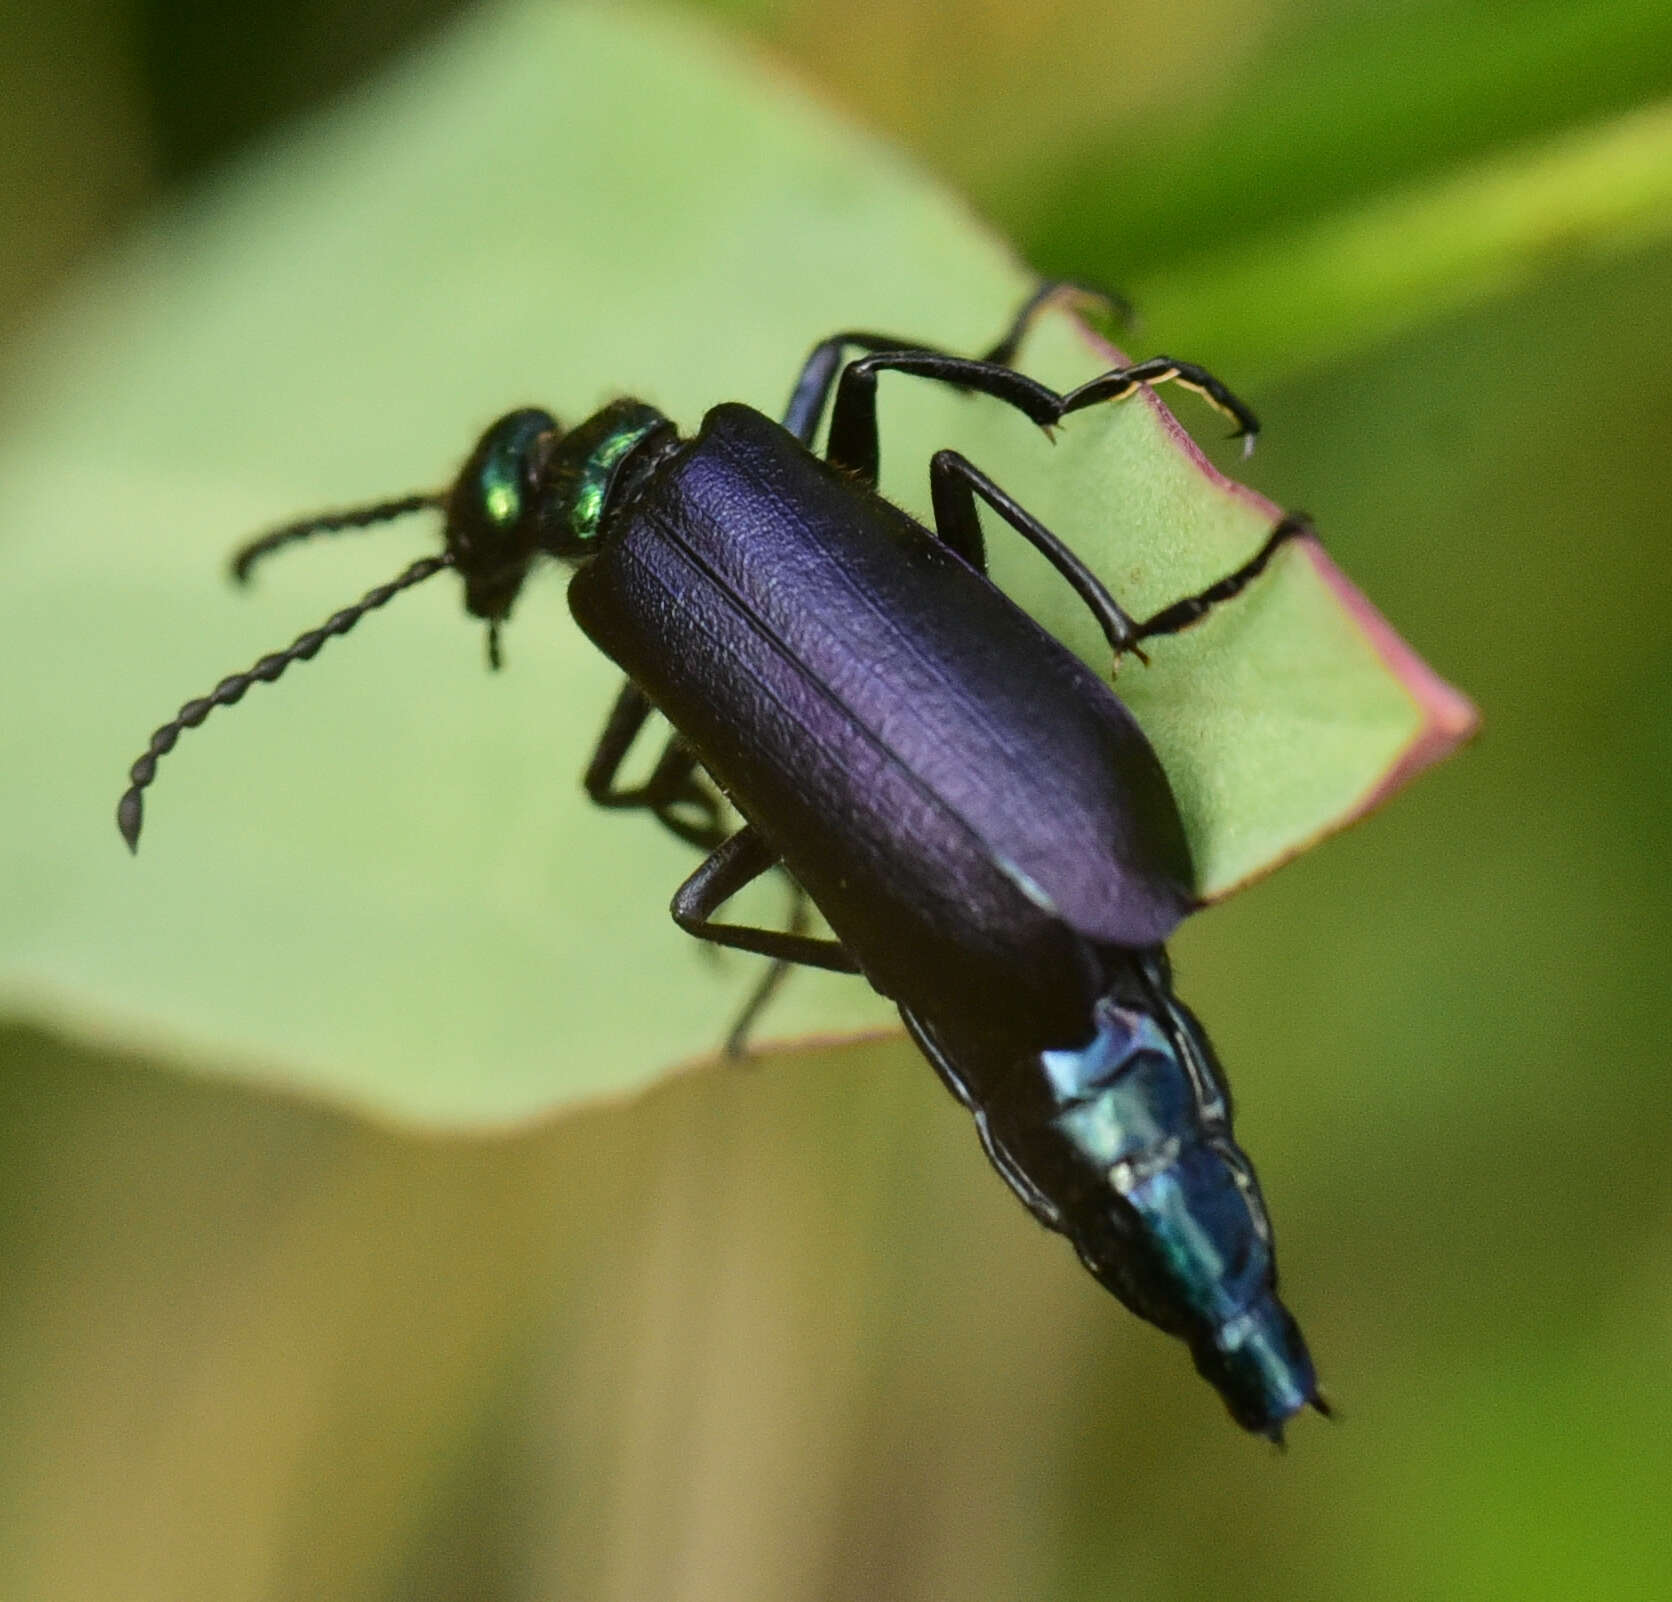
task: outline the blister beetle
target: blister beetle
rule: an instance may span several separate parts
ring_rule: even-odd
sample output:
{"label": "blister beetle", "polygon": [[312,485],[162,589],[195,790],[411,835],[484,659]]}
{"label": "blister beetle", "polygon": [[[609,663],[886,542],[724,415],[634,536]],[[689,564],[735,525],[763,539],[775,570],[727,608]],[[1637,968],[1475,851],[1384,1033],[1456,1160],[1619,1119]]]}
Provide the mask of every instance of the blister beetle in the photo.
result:
{"label": "blister beetle", "polygon": [[[912,1038],[972,1116],[989,1159],[1040,1223],[1067,1236],[1089,1270],[1135,1312],[1181,1338],[1240,1424],[1274,1438],[1303,1405],[1326,1411],[1300,1330],[1277,1298],[1271,1230],[1251,1166],[1234,1141],[1226,1082],[1200,1025],[1173,993],[1163,942],[1196,906],[1189,849],[1170,786],[1147,740],[1106,683],[987,580],[979,501],[1036,548],[1090,608],[1117,657],[1189,624],[1245,587],[1306,521],[1285,518],[1243,567],[1139,623],[1055,535],[961,455],[944,449],[931,460],[933,531],[877,495],[876,385],[881,372],[913,374],[1008,403],[1042,426],[1164,380],[1194,387],[1252,438],[1253,416],[1203,368],[1157,356],[1058,395],[1010,365],[1032,319],[1066,285],[1045,284],[986,355],[967,359],[877,334],[841,332],[813,348],[780,425],[739,403],[715,406],[691,440],[643,401],[620,399],[566,433],[541,409],[514,410],[487,429],[450,490],[307,519],[252,541],[234,559],[238,578],[278,548],[323,532],[367,527],[428,506],[445,513],[445,548],[180,710],[133,766],[117,819],[130,848],[138,845],[143,791],[182,731],[303,659],[399,592],[451,567],[498,663],[500,628],[538,557],[573,563],[569,606],[583,630],[628,676],[584,779],[596,803],[643,810],[708,855],[672,899],[675,922],[698,938],[790,963],[861,974],[897,1004]],[[833,937],[716,922],[714,914],[746,884],[777,867],[817,906]],[[645,783],[621,783],[624,760],[654,708],[674,731]],[[810,446],[833,390],[825,458]],[[744,822],[728,834],[722,795]]]}

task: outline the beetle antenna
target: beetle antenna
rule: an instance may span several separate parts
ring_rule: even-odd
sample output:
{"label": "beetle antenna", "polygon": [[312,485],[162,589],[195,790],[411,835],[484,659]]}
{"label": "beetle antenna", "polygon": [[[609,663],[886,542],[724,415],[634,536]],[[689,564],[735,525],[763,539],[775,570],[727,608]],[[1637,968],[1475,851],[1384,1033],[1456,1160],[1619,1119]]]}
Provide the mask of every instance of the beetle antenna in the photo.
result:
{"label": "beetle antenna", "polygon": [[453,558],[445,553],[418,559],[394,579],[368,591],[357,603],[332,615],[325,623],[300,635],[287,649],[261,657],[250,669],[223,679],[207,696],[184,703],[175,717],[152,733],[147,750],[129,769],[130,785],[117,806],[117,825],[131,852],[136,852],[143,819],[143,791],[153,782],[159,759],[171,750],[184,730],[199,726],[216,706],[236,704],[254,683],[275,681],[293,662],[312,659],[330,637],[347,633],[364,615],[388,603],[396,595],[453,565]]}
{"label": "beetle antenna", "polygon": [[423,492],[364,506],[325,513],[277,528],[250,541],[236,550],[230,560],[230,575],[238,585],[247,584],[255,565],[276,550],[319,534],[364,528],[399,518],[415,511],[444,508],[446,495],[438,492]]}

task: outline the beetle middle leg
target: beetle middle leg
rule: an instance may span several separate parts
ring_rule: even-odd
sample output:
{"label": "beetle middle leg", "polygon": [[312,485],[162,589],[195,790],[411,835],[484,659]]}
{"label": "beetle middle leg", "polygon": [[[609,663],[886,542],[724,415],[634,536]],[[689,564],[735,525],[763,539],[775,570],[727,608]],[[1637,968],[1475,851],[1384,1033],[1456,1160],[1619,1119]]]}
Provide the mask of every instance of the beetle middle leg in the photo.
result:
{"label": "beetle middle leg", "polygon": [[748,825],[721,844],[676,892],[670,911],[677,925],[700,940],[769,957],[772,962],[733,1023],[722,1050],[729,1059],[744,1057],[749,1033],[793,965],[814,966],[841,973],[860,973],[858,965],[839,942],[806,936],[809,901],[804,890],[791,879],[793,895],[787,929],[780,931],[710,922],[713,913],[748,884],[781,864],[763,838]]}
{"label": "beetle middle leg", "polygon": [[1144,657],[1138,644],[1144,628],[1133,620],[1092,572],[1062,540],[958,452],[943,449],[931,460],[931,494],[937,536],[979,571],[986,571],[985,548],[976,503],[977,494],[1038,550],[1063,577],[1090,610],[1117,656],[1130,651]]}
{"label": "beetle middle leg", "polygon": [[[585,789],[595,803],[607,808],[646,809],[678,839],[712,853],[726,842],[720,798],[709,783],[695,756],[676,735],[670,738],[647,783],[631,789],[618,788],[615,783],[620,767],[653,708],[641,690],[629,681],[618,697],[585,775]],[[773,959],[730,1027],[723,1050],[726,1057],[743,1057],[748,1035],[786,977],[791,960],[781,956]],[[786,929],[791,936],[801,936],[808,922],[808,898],[800,886],[789,879],[791,897]]]}
{"label": "beetle middle leg", "polygon": [[[778,991],[794,964],[781,957],[772,960],[734,1020],[722,1048],[722,1055],[729,1059],[741,1059],[747,1055],[748,1038],[759,1018]],[[803,935],[809,923],[810,898],[798,883],[790,878],[791,898],[786,927],[788,933],[795,936]]]}
{"label": "beetle middle leg", "polygon": [[1134,308],[1125,297],[1103,285],[1080,279],[1044,279],[1018,309],[1005,333],[979,359],[988,363],[1011,366],[1020,347],[1035,321],[1048,307],[1066,300],[1096,303],[1119,324],[1128,325],[1134,321]]}
{"label": "beetle middle leg", "polygon": [[677,734],[670,737],[647,782],[632,788],[619,788],[615,782],[628,753],[652,711],[651,703],[637,686],[628,681],[618,697],[585,773],[583,784],[591,801],[607,809],[646,809],[674,836],[704,851],[712,851],[726,839],[721,801],[694,755]]}
{"label": "beetle middle leg", "polygon": [[975,501],[978,495],[1041,552],[1085,602],[1117,656],[1130,653],[1147,662],[1141,641],[1177,633],[1200,621],[1216,606],[1237,596],[1266,569],[1276,552],[1293,539],[1316,536],[1311,520],[1301,513],[1288,514],[1276,524],[1255,554],[1238,568],[1198,592],[1170,604],[1141,622],[1134,621],[1090,570],[1058,537],[958,452],[943,449],[931,460],[931,488],[937,537],[981,572],[986,570],[984,542]]}
{"label": "beetle middle leg", "polygon": [[1198,592],[1170,604],[1136,626],[1136,641],[1178,633],[1196,623],[1217,605],[1234,597],[1265,570],[1272,558],[1281,547],[1296,538],[1317,538],[1311,519],[1302,512],[1285,515],[1273,528],[1257,552],[1239,568]]}

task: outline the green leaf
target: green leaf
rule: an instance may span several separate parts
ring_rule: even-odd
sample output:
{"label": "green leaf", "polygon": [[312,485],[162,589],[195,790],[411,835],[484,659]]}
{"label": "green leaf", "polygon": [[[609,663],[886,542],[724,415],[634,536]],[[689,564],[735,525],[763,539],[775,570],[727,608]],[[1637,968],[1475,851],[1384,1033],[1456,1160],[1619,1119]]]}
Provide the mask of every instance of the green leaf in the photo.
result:
{"label": "green leaf", "polygon": [[[152,793],[144,852],[129,863],[110,821],[124,765],[178,703],[288,640],[434,544],[421,521],[300,551],[264,571],[253,601],[227,594],[220,563],[238,536],[313,508],[433,486],[453,470],[476,430],[508,406],[539,401],[574,421],[617,392],[640,393],[688,427],[721,398],[778,409],[803,352],[831,329],[873,326],[963,351],[988,343],[1031,278],[952,198],[683,21],[616,10],[526,5],[485,13],[397,77],[237,172],[114,262],[31,352],[0,462],[9,516],[0,630],[11,694],[5,718],[7,894],[0,916],[0,995],[16,1012],[63,1029],[436,1125],[489,1125],[640,1087],[675,1063],[708,1056],[755,970],[678,935],[664,909],[693,859],[652,827],[587,808],[577,781],[617,677],[569,624],[556,574],[524,599],[496,679],[444,582],[413,593],[284,681],[184,738]],[[1471,709],[1420,666],[1316,549],[1292,547],[1248,596],[1121,676],[1179,791],[1206,894],[1222,894],[1360,813],[1471,727]],[[1219,576],[1258,546],[1276,511],[1220,478],[1148,397],[1073,418],[1054,445],[1002,407],[900,380],[885,389],[885,492],[926,515],[926,459],[942,444],[965,450],[1083,552],[1139,613]],[[801,1036],[891,1025],[891,1010],[857,981],[804,974],[773,1009],[772,1031]],[[1101,666],[1107,654],[1064,589],[999,533],[991,541],[1001,582]],[[1115,359],[1064,316],[1043,328],[1028,363],[1060,386]]]}

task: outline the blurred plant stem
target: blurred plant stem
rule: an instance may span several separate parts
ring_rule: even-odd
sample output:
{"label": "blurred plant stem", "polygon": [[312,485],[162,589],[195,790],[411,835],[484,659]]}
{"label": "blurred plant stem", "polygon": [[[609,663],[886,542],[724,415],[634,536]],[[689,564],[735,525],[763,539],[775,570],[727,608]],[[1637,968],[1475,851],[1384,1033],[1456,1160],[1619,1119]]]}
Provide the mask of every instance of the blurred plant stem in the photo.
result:
{"label": "blurred plant stem", "polygon": [[1156,327],[1189,331],[1191,347],[1213,350],[1215,360],[1254,388],[1352,357],[1476,302],[1516,289],[1566,266],[1623,255],[1672,236],[1672,103],[1671,99],[1508,155],[1485,160],[1422,185],[1379,196],[1292,230],[1230,244],[1132,284],[1134,300]]}

